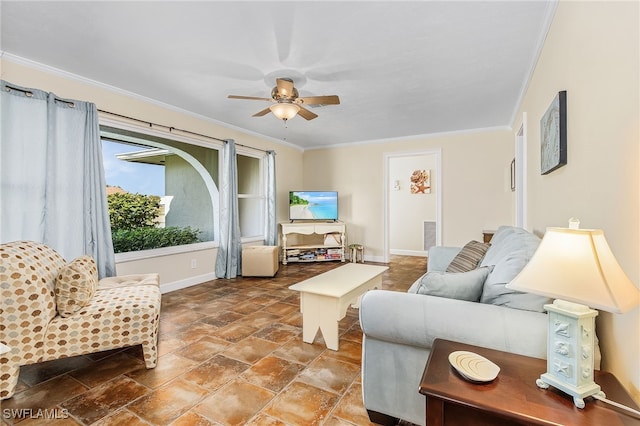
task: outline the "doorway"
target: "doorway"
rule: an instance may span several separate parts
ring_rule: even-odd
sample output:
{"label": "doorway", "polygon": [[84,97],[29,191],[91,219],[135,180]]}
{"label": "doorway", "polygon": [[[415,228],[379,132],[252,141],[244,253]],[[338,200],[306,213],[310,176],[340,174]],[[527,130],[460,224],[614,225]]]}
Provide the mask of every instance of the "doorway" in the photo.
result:
{"label": "doorway", "polygon": [[412,152],[390,153],[385,154],[384,175],[385,225],[384,248],[384,262],[388,262],[390,255],[394,254],[414,256],[427,256],[428,247],[441,244],[441,231],[442,227],[441,208],[442,183],[441,172],[441,149]]}

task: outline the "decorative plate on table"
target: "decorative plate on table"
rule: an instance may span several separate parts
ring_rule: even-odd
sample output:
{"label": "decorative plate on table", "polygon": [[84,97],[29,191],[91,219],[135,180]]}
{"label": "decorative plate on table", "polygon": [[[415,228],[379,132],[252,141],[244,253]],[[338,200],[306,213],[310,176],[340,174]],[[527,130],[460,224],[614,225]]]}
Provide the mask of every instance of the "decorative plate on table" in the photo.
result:
{"label": "decorative plate on table", "polygon": [[453,351],[448,358],[450,363],[462,377],[468,380],[468,381],[480,383],[489,382],[495,379],[499,373],[500,369],[497,365],[485,358],[475,353],[466,351]]}

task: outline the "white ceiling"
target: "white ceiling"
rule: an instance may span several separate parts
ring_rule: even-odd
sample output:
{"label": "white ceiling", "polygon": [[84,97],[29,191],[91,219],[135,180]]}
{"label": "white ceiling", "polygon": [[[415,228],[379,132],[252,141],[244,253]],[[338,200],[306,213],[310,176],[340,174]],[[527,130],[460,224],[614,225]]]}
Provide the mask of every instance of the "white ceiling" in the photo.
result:
{"label": "white ceiling", "polygon": [[[1,46],[6,58],[17,57],[45,65],[171,105],[223,123],[305,148],[391,139],[428,134],[510,126],[521,95],[527,83],[556,6],[554,1],[304,1],[286,2],[264,1],[142,1],[138,2],[80,1],[1,2]],[[319,117],[309,122],[297,116],[286,125],[270,114],[259,118],[251,115],[269,106],[268,102],[227,99],[228,94],[268,97],[277,77],[291,77],[302,96],[339,95],[342,104],[311,108]]]}

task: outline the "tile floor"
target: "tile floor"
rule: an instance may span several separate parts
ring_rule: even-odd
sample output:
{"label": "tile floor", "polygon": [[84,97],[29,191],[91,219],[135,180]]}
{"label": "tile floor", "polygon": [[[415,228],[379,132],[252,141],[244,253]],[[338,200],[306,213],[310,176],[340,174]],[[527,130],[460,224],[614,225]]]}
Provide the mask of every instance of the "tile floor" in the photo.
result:
{"label": "tile floor", "polygon": [[[370,425],[362,403],[360,368],[362,335],[356,309],[351,308],[340,324],[340,350],[326,350],[319,333],[314,344],[302,343],[298,293],[288,289],[289,285],[341,265],[337,262],[282,265],[275,278],[239,278],[231,280],[220,279],[163,295],[161,317],[158,367],[149,370],[145,368],[139,347],[75,357],[22,367],[17,391],[13,398],[3,401],[0,415],[4,424],[108,425]],[[426,269],[426,258],[393,256],[383,279],[383,289],[405,291]]]}

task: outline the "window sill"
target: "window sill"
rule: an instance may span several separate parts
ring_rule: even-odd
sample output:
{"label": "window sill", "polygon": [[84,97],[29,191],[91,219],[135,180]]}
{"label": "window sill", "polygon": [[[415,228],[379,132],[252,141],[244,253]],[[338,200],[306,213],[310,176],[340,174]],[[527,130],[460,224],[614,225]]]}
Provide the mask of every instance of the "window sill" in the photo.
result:
{"label": "window sill", "polygon": [[171,255],[206,250],[216,248],[219,246],[218,242],[212,241],[204,242],[169,247],[131,252],[119,253],[115,254],[115,260],[116,264],[129,262]]}

